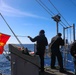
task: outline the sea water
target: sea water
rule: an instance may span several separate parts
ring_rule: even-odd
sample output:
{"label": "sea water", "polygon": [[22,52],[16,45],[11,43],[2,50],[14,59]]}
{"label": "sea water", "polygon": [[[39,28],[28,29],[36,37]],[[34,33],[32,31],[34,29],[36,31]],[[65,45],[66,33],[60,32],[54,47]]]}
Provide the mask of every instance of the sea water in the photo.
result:
{"label": "sea water", "polygon": [[[2,72],[3,75],[10,75],[11,73],[11,65],[10,61],[6,59],[6,55],[5,54],[1,54],[0,57],[0,74]],[[74,65],[72,56],[71,56],[69,52],[66,56],[66,61],[67,61],[65,66],[66,68],[67,69],[74,72]],[[50,66],[51,59],[50,58],[46,53],[45,58],[45,63],[44,61],[45,66]],[[34,44],[24,44],[25,49],[27,46],[28,50],[34,51]],[[5,47],[6,53],[9,49],[8,48],[8,45],[6,45]],[[64,59],[64,54],[63,57]],[[56,64],[58,64],[57,62]]]}

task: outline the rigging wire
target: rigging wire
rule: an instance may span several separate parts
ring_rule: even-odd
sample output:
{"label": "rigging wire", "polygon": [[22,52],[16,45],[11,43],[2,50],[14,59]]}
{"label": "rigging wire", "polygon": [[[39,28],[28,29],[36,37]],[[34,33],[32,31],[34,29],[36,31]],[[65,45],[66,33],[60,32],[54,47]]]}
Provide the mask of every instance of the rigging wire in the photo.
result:
{"label": "rigging wire", "polygon": [[[50,12],[54,15],[55,15],[44,3],[40,0],[39,0]],[[62,23],[66,26],[63,22]],[[64,27],[62,24],[61,25]],[[61,14],[60,13],[60,15],[61,15]]]}
{"label": "rigging wire", "polygon": [[20,43],[21,47],[23,47],[24,49],[24,47],[20,41],[17,37],[16,35],[8,24],[5,19],[0,12],[0,15],[6,24],[13,34],[19,43]]}
{"label": "rigging wire", "polygon": [[50,12],[54,15],[55,15],[44,3],[40,0],[39,0]]}
{"label": "rigging wire", "polygon": [[50,0],[48,0],[49,2],[56,10],[62,17],[69,26],[70,26],[68,22],[66,20],[60,13],[59,11],[55,6]]}
{"label": "rigging wire", "polygon": [[47,11],[49,15],[54,16],[51,14],[50,13],[41,3],[37,0],[36,0],[40,5],[41,6]]}
{"label": "rigging wire", "polygon": [[61,21],[60,25],[61,23],[65,26],[62,27],[68,27]]}
{"label": "rigging wire", "polygon": [[[67,29],[67,28],[71,28],[72,26],[66,21],[66,19],[60,14],[59,10],[54,5],[50,0],[48,0],[50,2],[50,4],[52,4],[52,5],[56,9],[57,12],[61,15],[65,22],[68,24],[68,26],[64,24],[62,21],[58,23],[63,27]],[[36,0],[46,11],[49,12],[50,15],[50,12],[54,15],[54,13],[41,0],[38,1],[38,0]],[[67,30],[67,35],[68,35],[68,30]],[[71,36],[71,33],[70,36]],[[70,26],[68,27],[68,26]],[[43,6],[42,5],[43,5]],[[51,16],[52,16],[52,15]],[[68,36],[67,37],[68,37]],[[71,38],[71,37],[70,38]]]}
{"label": "rigging wire", "polygon": [[[21,46],[21,47],[25,48],[24,47],[20,41],[17,37],[17,35],[15,35],[15,34],[11,28],[8,24],[5,19],[0,12],[0,15],[6,24],[13,34]],[[6,58],[7,59],[10,61],[10,58],[6,51],[5,50],[3,51],[7,54],[6,56],[3,52],[3,54]],[[23,37],[24,37],[24,36],[23,35]]]}
{"label": "rigging wire", "polygon": [[[44,4],[41,0],[37,1],[39,0],[35,0],[47,11],[50,15],[50,11],[53,15],[50,16],[56,15]],[[61,26],[66,27],[67,27],[62,21],[63,25],[62,25],[60,22]],[[45,7],[44,8],[44,6],[45,6]],[[64,25],[65,25],[66,26],[64,26]]]}
{"label": "rigging wire", "polygon": [[63,24],[61,22],[60,25],[65,28]]}
{"label": "rigging wire", "polygon": [[68,0],[75,6],[76,6],[76,2],[75,4],[72,0]]}

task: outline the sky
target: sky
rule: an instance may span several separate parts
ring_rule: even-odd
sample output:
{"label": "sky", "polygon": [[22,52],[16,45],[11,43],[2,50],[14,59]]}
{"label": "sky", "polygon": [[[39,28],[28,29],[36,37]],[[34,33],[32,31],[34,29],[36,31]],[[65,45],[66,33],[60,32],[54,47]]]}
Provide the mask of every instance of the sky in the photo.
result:
{"label": "sky", "polygon": [[[34,43],[30,41],[26,36],[31,36],[33,38],[38,35],[40,30],[42,29],[45,30],[45,35],[47,38],[49,43],[51,40],[51,38],[57,34],[57,30],[56,29],[57,23],[51,18],[58,14],[60,16],[61,16],[60,20],[61,20],[58,24],[58,28],[59,32],[61,32],[63,37],[63,27],[69,27],[69,25],[72,26],[74,24],[76,24],[76,1],[74,0],[0,0],[0,12],[12,30],[17,37],[23,45],[24,44]],[[7,25],[4,21],[2,17],[1,16],[0,14],[0,32],[3,33],[10,35],[11,35],[11,36],[7,43],[16,43],[14,44],[19,43]],[[72,33],[72,28],[70,28],[65,32],[66,34],[66,39],[69,38],[67,39],[72,39],[72,36],[71,38],[73,31]],[[67,34],[67,33],[71,33],[72,34]]]}

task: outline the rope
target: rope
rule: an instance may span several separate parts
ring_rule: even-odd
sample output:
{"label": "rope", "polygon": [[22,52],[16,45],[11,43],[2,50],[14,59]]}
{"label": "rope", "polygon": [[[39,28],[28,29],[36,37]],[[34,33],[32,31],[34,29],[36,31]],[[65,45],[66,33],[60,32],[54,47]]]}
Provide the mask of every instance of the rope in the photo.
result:
{"label": "rope", "polygon": [[[20,43],[21,47],[25,48],[24,47],[22,44],[13,31],[4,18],[0,12],[0,14],[1,16],[4,21],[13,34],[19,43]],[[3,54],[6,58],[7,59],[10,61],[9,54],[7,57],[3,52]],[[7,54],[5,50],[4,52]]]}
{"label": "rope", "polygon": [[4,21],[13,34],[19,43],[20,43],[21,47],[24,47],[22,44],[13,31],[4,18],[0,12],[0,14],[1,16]]}
{"label": "rope", "polygon": [[45,8],[46,6],[45,7],[43,6],[44,4],[43,5],[39,2],[36,0],[40,5],[41,6],[47,11],[49,15],[54,16],[51,14],[52,12],[51,10],[51,13]]}
{"label": "rope", "polygon": [[[17,35],[15,36],[18,37],[27,37],[29,36]],[[12,35],[11,35],[11,36],[15,37]]]}

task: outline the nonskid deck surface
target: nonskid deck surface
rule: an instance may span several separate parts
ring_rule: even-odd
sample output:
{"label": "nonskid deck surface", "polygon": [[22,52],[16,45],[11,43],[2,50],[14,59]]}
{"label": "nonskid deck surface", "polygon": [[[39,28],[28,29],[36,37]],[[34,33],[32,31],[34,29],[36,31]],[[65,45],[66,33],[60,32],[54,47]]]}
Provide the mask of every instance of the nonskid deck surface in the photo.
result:
{"label": "nonskid deck surface", "polygon": [[[55,69],[45,68],[45,71],[43,72],[39,72],[39,75],[74,75],[74,73],[70,71],[68,71],[65,73],[60,73],[58,69]],[[10,74],[0,74],[1,75],[12,75]]]}
{"label": "nonskid deck surface", "polygon": [[68,70],[67,69],[65,73],[60,73],[58,69],[52,69],[48,67],[47,68],[46,66],[45,71],[46,72],[42,73],[40,71],[39,75],[74,75],[74,73]]}

